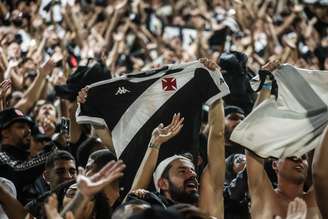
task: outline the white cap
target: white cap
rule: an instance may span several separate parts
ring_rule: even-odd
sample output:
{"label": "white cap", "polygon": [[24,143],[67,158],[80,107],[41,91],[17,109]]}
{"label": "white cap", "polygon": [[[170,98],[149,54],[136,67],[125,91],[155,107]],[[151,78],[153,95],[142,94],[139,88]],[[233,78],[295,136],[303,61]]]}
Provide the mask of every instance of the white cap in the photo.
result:
{"label": "white cap", "polygon": [[153,178],[155,187],[157,192],[161,191],[160,190],[160,188],[158,186],[158,182],[160,178],[161,178],[164,171],[169,164],[175,160],[180,159],[182,159],[189,160],[189,159],[183,156],[179,155],[175,155],[170,157],[169,157],[160,162],[153,174]]}

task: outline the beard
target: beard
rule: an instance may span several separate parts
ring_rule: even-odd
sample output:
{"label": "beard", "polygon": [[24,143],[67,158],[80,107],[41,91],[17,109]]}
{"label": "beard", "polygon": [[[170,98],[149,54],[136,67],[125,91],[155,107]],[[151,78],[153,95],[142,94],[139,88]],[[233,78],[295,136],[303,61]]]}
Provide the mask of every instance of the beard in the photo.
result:
{"label": "beard", "polygon": [[180,188],[176,186],[169,180],[169,192],[171,196],[172,199],[177,202],[182,203],[190,204],[195,205],[198,203],[199,195],[198,191],[185,192],[184,188]]}
{"label": "beard", "polygon": [[23,142],[20,144],[21,148],[25,151],[28,151],[30,148],[30,143]]}
{"label": "beard", "polygon": [[30,146],[31,140],[29,135],[27,135],[23,137],[18,144],[21,148],[22,149],[25,151],[29,150],[30,148]]}

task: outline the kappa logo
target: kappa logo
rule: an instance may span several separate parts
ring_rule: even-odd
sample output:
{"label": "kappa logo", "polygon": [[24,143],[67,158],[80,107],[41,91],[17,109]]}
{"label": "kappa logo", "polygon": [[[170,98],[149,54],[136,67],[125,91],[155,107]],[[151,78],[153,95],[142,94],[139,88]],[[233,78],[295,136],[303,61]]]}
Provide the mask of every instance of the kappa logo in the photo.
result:
{"label": "kappa logo", "polygon": [[131,92],[130,91],[124,87],[119,87],[116,93],[114,94],[117,95],[121,95],[127,93]]}

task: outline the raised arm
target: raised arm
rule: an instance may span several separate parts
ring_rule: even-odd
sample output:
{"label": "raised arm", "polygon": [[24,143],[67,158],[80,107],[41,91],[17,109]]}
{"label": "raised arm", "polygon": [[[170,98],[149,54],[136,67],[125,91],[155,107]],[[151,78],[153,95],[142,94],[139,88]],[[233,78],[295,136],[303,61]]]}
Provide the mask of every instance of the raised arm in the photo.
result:
{"label": "raised arm", "polygon": [[224,218],[223,193],[225,173],[225,161],[224,157],[225,151],[224,146],[224,118],[223,101],[216,101],[211,107],[209,113],[209,125],[208,152],[208,164],[203,173],[201,177],[200,186],[200,194],[199,205],[200,209],[211,216],[216,217],[220,219]]}
{"label": "raised arm", "polygon": [[9,80],[5,80],[0,83],[0,111],[3,111],[6,107],[6,98],[8,91],[11,87],[11,81]]}
{"label": "raised arm", "polygon": [[[246,165],[248,176],[248,185],[250,193],[252,200],[252,205],[259,205],[256,203],[260,203],[266,192],[272,192],[273,190],[271,183],[265,171],[264,166],[264,160],[251,152],[246,150]],[[271,90],[272,82],[267,79],[263,86],[258,95],[257,99],[255,103],[254,108],[267,99],[271,96]],[[272,72],[274,70],[278,67],[280,63],[279,60],[273,60],[264,65],[261,69]]]}
{"label": "raised arm", "polygon": [[328,126],[327,126],[324,132],[324,136],[322,141],[320,147],[315,150],[315,154],[313,160],[313,172],[312,170],[315,191],[317,203],[320,209],[323,218],[328,218],[328,208],[327,210],[328,202],[328,174],[327,170],[328,164]]}
{"label": "raised arm", "polygon": [[[272,82],[269,78],[267,78],[264,83],[261,90],[259,92],[255,103],[253,107],[254,108],[267,99],[270,98],[271,94]],[[261,69],[267,71],[271,72],[275,70],[280,64],[280,60],[272,60],[265,64]]]}
{"label": "raised arm", "polygon": [[31,108],[32,108],[34,104],[39,98],[43,89],[44,85],[46,81],[46,76],[51,73],[55,66],[55,64],[50,58],[40,69],[37,75],[32,84],[24,94],[23,98],[20,100],[18,102],[15,106],[15,108],[21,109],[20,110],[25,113],[28,113]]}
{"label": "raised arm", "polygon": [[146,189],[149,185],[152,180],[153,173],[156,167],[156,164],[158,160],[159,151],[162,144],[168,141],[180,132],[180,131],[183,126],[183,122],[184,118],[180,118],[180,114],[174,114],[171,123],[166,127],[162,124],[155,128],[153,132],[152,131],[152,136],[147,150],[140,166],[135,177],[130,191],[133,191],[139,189]]}
{"label": "raised arm", "polygon": [[[210,215],[216,217],[220,219],[224,218],[224,208],[223,195],[225,172],[225,161],[224,156],[225,152],[224,147],[225,147],[224,140],[224,116],[223,101],[219,100],[214,102],[210,107],[208,119],[209,129],[208,146],[207,151],[208,155],[208,163],[204,170],[200,179],[200,191],[199,206],[202,211]],[[209,69],[214,71],[219,68],[215,63],[205,58],[198,60],[203,64]]]}
{"label": "raised arm", "polygon": [[246,165],[248,176],[248,185],[250,193],[252,200],[252,204],[254,203],[255,204],[263,198],[265,194],[268,194],[265,192],[273,191],[273,189],[271,185],[271,183],[265,171],[264,166],[264,160],[253,153],[249,151],[246,151]]}

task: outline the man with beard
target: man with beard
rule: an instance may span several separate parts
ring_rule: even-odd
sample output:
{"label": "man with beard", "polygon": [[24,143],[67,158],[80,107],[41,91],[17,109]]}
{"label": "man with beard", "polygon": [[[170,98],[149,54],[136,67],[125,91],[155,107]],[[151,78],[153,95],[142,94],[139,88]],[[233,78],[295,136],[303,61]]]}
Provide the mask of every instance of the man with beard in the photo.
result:
{"label": "man with beard", "polygon": [[164,160],[159,164],[153,174],[154,184],[158,192],[170,203],[186,203],[198,206],[200,210],[209,215],[219,218],[223,218],[224,209],[223,208],[223,190],[225,170],[224,149],[224,119],[223,104],[221,101],[213,104],[210,109],[209,114],[209,119],[210,129],[208,143],[208,163],[200,177],[200,184],[198,181],[198,177],[195,171],[195,167],[193,163],[189,158],[179,155],[175,155]]}
{"label": "man with beard", "polygon": [[27,185],[32,183],[37,177],[41,175],[44,169],[44,164],[48,155],[52,150],[54,148],[50,148],[28,160],[29,155],[28,150],[30,145],[31,135],[31,127],[33,124],[32,120],[17,109],[11,108],[0,112],[0,138],[1,143],[0,162],[0,176],[8,179],[12,181],[17,189],[17,196],[20,201],[24,203],[24,197],[22,197],[22,188]]}
{"label": "man with beard", "polygon": [[[224,219],[223,196],[224,179],[225,173],[224,146],[224,113],[222,101],[216,101],[210,107],[208,120],[209,126],[209,134],[207,148],[208,163],[199,178],[195,171],[195,167],[191,159],[181,155],[175,155],[167,158],[160,162],[156,168],[161,145],[177,134],[181,130],[184,118],[180,118],[180,114],[175,114],[170,124],[165,127],[162,123],[154,130],[147,151],[134,180],[131,190],[132,194],[136,194],[142,197],[147,197],[147,193],[139,190],[148,188],[152,177],[156,190],[160,193],[159,197],[163,202],[166,207],[178,203],[186,203],[195,205],[199,207],[201,211],[211,216]],[[211,70],[215,70],[217,68],[216,64],[206,59],[202,59],[201,61],[205,66]],[[200,178],[200,184],[198,181]]]}

